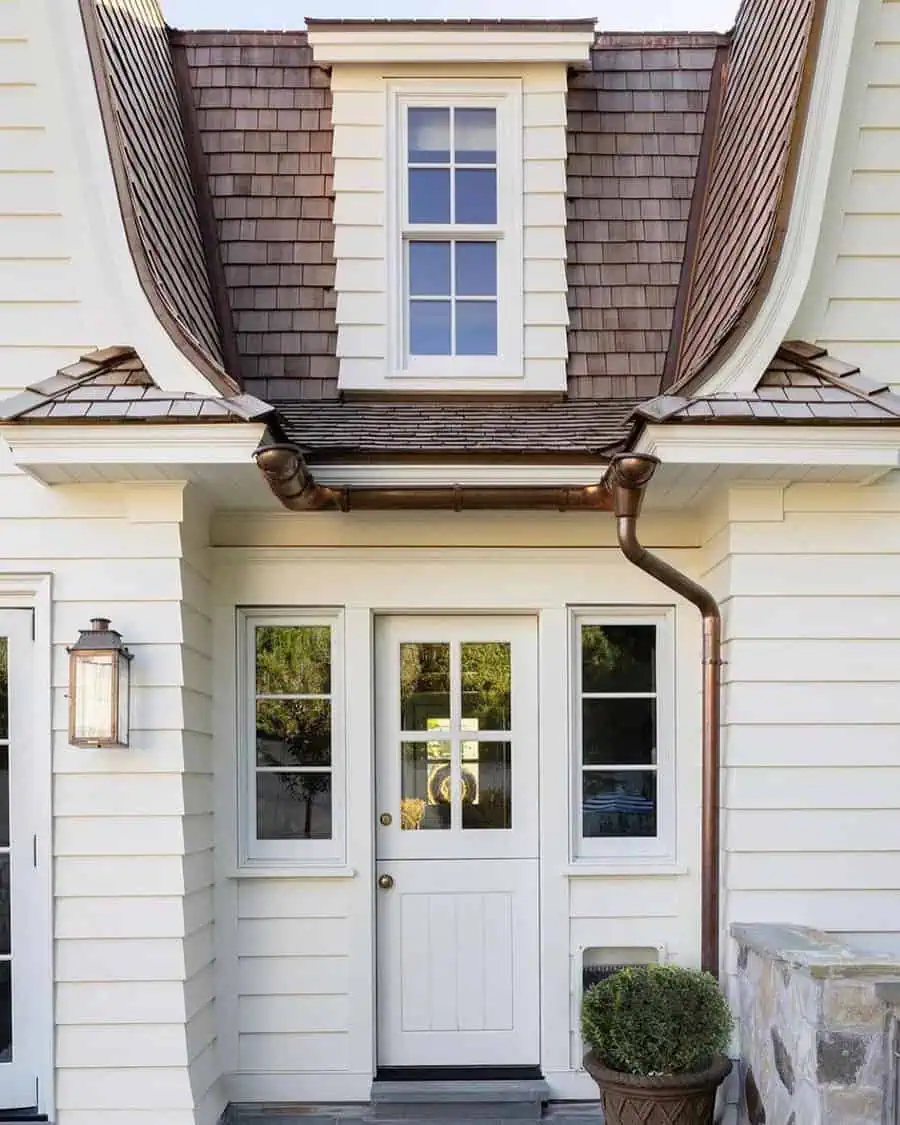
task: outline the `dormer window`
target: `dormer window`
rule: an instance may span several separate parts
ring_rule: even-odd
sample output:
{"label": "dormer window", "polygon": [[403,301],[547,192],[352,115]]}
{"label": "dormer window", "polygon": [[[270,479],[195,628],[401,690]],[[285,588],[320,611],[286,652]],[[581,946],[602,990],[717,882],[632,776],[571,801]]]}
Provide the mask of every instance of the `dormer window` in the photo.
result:
{"label": "dormer window", "polygon": [[459,378],[521,377],[523,348],[521,174],[521,85],[516,81],[442,82],[419,79],[392,85],[393,160],[396,222],[389,232],[392,346],[391,376],[440,381]]}
{"label": "dormer window", "polygon": [[406,110],[407,183],[404,230],[407,291],[408,295],[406,344],[409,356],[496,356],[498,349],[497,252],[499,239],[497,197],[497,108],[465,106],[410,106]]}

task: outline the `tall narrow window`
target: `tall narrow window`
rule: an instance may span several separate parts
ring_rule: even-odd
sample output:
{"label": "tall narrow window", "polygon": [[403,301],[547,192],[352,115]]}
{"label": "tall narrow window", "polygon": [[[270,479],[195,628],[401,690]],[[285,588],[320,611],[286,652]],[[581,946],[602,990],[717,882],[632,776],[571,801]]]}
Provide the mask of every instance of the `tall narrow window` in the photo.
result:
{"label": "tall narrow window", "polygon": [[[410,356],[437,355],[496,356],[498,348],[497,226],[498,222],[497,111],[492,107],[407,107],[407,207],[408,347]],[[429,237],[428,227],[440,228],[441,237]]]}
{"label": "tall narrow window", "polygon": [[657,854],[670,845],[672,796],[671,739],[669,710],[662,698],[672,670],[663,666],[664,630],[656,623],[641,621],[596,621],[583,619],[577,622],[576,727],[578,734],[578,796],[581,849],[584,854]]}
{"label": "tall narrow window", "polygon": [[334,856],[339,846],[338,827],[341,819],[339,667],[335,620],[317,618],[284,620],[249,620],[247,630],[250,701],[245,775],[247,783],[247,857],[253,859],[318,858]]}
{"label": "tall narrow window", "polygon": [[428,377],[521,375],[522,337],[521,132],[520,89],[513,84],[500,84],[496,95],[444,88],[422,81],[413,87],[422,93],[398,93],[396,151],[399,229],[395,229],[396,340],[395,373]]}

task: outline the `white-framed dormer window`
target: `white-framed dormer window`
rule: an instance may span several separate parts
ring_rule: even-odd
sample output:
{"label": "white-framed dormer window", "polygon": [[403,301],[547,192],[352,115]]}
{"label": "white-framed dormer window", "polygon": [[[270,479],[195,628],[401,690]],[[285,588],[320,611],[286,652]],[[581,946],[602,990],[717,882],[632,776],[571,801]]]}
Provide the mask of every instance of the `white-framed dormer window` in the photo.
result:
{"label": "white-framed dormer window", "polygon": [[574,690],[572,731],[574,735],[573,804],[574,853],[576,858],[621,860],[630,857],[675,860],[675,831],[674,610],[629,613],[619,610],[610,612],[586,611],[573,614]]}
{"label": "white-framed dormer window", "polygon": [[345,808],[342,617],[339,612],[293,611],[286,612],[244,611],[238,617],[242,674],[239,678],[238,796],[241,864],[250,866],[289,863],[334,863],[343,860]]}
{"label": "white-framed dormer window", "polygon": [[511,80],[435,81],[422,79],[390,84],[389,215],[387,249],[391,346],[390,375],[420,380],[479,379],[523,376],[522,157],[521,83]]}

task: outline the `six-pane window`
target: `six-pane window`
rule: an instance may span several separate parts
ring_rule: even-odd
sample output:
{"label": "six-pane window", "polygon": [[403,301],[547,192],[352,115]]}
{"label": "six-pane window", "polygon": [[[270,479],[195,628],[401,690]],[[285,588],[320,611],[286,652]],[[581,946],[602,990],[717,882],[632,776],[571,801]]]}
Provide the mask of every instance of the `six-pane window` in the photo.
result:
{"label": "six-pane window", "polygon": [[406,110],[406,159],[405,260],[407,293],[407,348],[410,356],[496,356],[498,352],[498,199],[497,110],[489,106],[408,106]]}
{"label": "six-pane window", "polygon": [[584,839],[657,837],[659,808],[657,731],[658,705],[657,682],[657,628],[651,624],[580,624],[578,672],[578,694],[580,745],[581,834]]}
{"label": "six-pane window", "polygon": [[254,627],[255,711],[255,807],[257,840],[331,840],[333,832],[333,739],[332,626],[319,624],[265,625]]}

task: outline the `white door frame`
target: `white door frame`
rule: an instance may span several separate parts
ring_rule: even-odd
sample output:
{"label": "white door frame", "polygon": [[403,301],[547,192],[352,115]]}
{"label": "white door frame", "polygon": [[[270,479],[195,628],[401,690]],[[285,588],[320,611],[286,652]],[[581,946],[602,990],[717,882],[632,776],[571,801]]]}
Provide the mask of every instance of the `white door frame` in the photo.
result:
{"label": "white door frame", "polygon": [[[17,866],[29,872],[26,971],[28,975],[28,1020],[19,1037],[25,1039],[26,1056],[21,1063],[36,1080],[36,1092],[31,1104],[52,1120],[55,1115],[54,1069],[52,855],[51,612],[51,580],[49,575],[6,572],[0,567],[0,633],[11,623],[11,633],[27,639],[22,659],[13,664],[13,644],[10,653],[11,739],[10,800],[15,806],[11,828],[25,836],[24,846],[18,849]],[[16,727],[25,729],[28,771],[15,770]],[[27,699],[24,712],[12,697],[14,691]],[[0,1076],[0,1109],[7,1107]],[[13,941],[16,929],[14,888],[13,915]],[[19,1029],[14,1015],[14,1037]]]}
{"label": "white door frame", "polygon": [[[538,694],[538,614],[470,614],[433,612],[378,614],[375,625],[376,734],[376,874],[394,879],[392,890],[377,890],[376,957],[379,987],[376,1052],[381,1066],[540,1065],[540,940],[538,774],[539,767]],[[398,642],[485,642],[511,640],[513,723],[507,739],[514,742],[510,828],[463,831],[454,801],[451,831],[402,832],[398,802],[401,786],[398,736],[400,685]],[[447,915],[446,925],[464,927],[459,941],[478,965],[486,947],[466,942],[465,933],[471,922],[493,934],[492,943],[512,942],[511,980],[501,987],[502,972],[497,978],[497,1017],[509,1000],[508,1023],[491,1024],[472,997],[460,994],[459,1009],[447,1008],[432,988],[431,1016],[422,1014],[417,1001],[410,1010],[399,966],[411,963],[401,951],[406,925],[426,907],[432,934],[447,932],[437,917]],[[454,745],[466,729],[459,713],[460,672],[456,656],[451,663],[449,738]],[[437,981],[441,974],[427,958],[411,957],[419,976]],[[461,946],[451,941],[441,955],[441,963],[451,968]],[[451,787],[461,792],[460,762],[454,751]],[[484,733],[488,742],[503,741],[503,732]],[[421,952],[422,939],[413,935],[412,953]],[[423,903],[407,916],[408,902]],[[443,728],[433,736],[441,741]],[[426,1022],[417,1030],[420,1015]]]}

